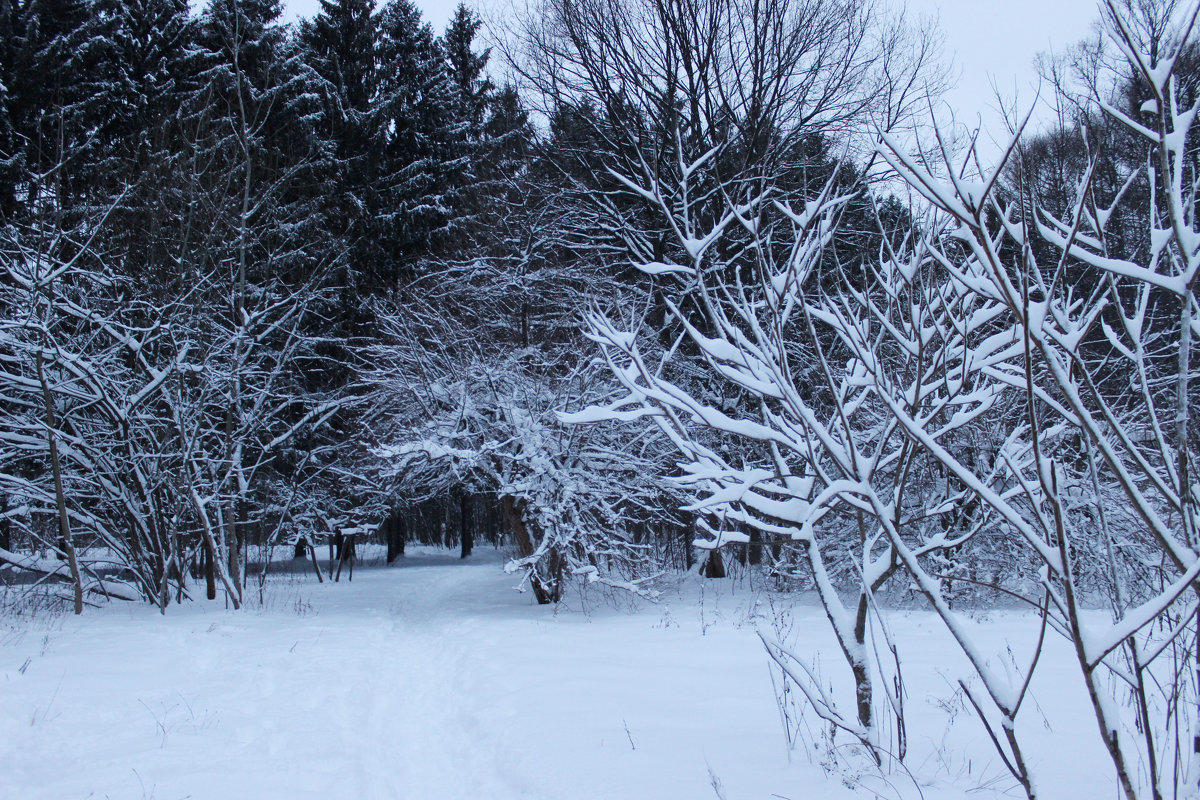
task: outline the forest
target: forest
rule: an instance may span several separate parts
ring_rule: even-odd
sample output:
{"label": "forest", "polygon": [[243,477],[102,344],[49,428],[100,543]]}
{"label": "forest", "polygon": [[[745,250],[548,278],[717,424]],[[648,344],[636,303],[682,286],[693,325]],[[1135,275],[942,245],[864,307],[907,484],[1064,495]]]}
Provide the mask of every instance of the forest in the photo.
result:
{"label": "forest", "polygon": [[[940,101],[950,77],[936,24],[882,0],[538,0],[485,21],[465,3],[438,34],[412,0],[323,0],[315,17],[286,23],[280,0],[0,0],[0,618],[79,619],[80,632],[141,609],[189,620],[198,606],[261,612],[282,575],[340,593],[370,552],[402,576],[411,554],[502,552],[489,568],[547,613],[589,602],[655,605],[690,580],[688,592],[748,579],[777,602],[813,604],[826,641],[823,669],[768,624],[754,638],[790,746],[806,726],[828,774],[893,776],[861,796],[925,797],[908,751],[921,717],[907,686],[908,614],[940,630],[940,653],[965,665],[949,684],[1001,776],[997,796],[1038,797],[1046,760],[1028,737],[1041,724],[1036,681],[1071,687],[1083,712],[1068,738],[1089,741],[1113,797],[1196,797],[1200,786],[1200,433],[1191,419],[1200,402],[1200,146],[1200,3],[1182,0],[1101,0],[1092,37],[1041,62],[1046,118],[1015,107],[1005,131],[971,129]],[[1024,627],[1011,642],[980,625],[989,613],[1018,615]]]}

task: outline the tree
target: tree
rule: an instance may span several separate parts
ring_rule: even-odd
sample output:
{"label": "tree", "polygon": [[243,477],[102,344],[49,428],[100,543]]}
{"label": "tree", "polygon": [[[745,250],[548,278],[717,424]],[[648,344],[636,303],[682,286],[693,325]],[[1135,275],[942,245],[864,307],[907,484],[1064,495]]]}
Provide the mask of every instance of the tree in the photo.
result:
{"label": "tree", "polygon": [[443,47],[451,79],[455,89],[456,113],[466,126],[468,139],[478,138],[484,123],[494,87],[484,73],[490,56],[490,49],[478,54],[473,48],[482,23],[478,16],[464,3],[459,3],[442,39]]}
{"label": "tree", "polygon": [[[1198,729],[1192,685],[1179,679],[1193,668],[1197,600],[1196,501],[1191,471],[1198,451],[1191,416],[1196,404],[1197,254],[1189,140],[1197,105],[1175,73],[1185,63],[1200,7],[1126,3],[1113,0],[1104,6],[1104,30],[1110,47],[1151,96],[1134,115],[1110,103],[1101,84],[1092,84],[1095,106],[1140,140],[1145,156],[1141,173],[1125,182],[1144,181],[1149,191],[1109,194],[1097,176],[1101,163],[1129,155],[1086,153],[1065,217],[1041,201],[1036,183],[1018,184],[1019,202],[1004,202],[999,171],[972,182],[954,167],[938,178],[893,141],[884,155],[912,187],[949,218],[959,244],[939,240],[933,257],[970,296],[997,309],[993,336],[1018,344],[1018,351],[987,356],[993,391],[1013,394],[1021,404],[997,457],[1009,494],[995,491],[975,465],[938,443],[927,421],[905,411],[904,394],[891,389],[887,365],[874,356],[859,324],[839,327],[897,422],[988,508],[1033,557],[1045,623],[1069,639],[1119,786],[1125,797],[1167,797],[1196,785],[1187,745]],[[1149,248],[1128,254],[1110,249],[1108,225],[1120,218],[1144,220]],[[1112,612],[1112,623],[1101,623],[1088,613],[1089,594],[1099,592]],[[932,602],[937,593],[919,564],[908,567]],[[950,318],[955,330],[970,330],[967,317]],[[1114,213],[1125,203],[1145,204],[1124,215]],[[1087,569],[1087,554],[1098,554],[1098,570]],[[937,608],[953,631],[953,615]],[[1000,683],[979,668],[989,686]]]}
{"label": "tree", "polygon": [[[143,596],[166,608],[171,580],[183,591],[179,531],[169,523],[180,515],[179,495],[171,488],[178,438],[166,395],[188,348],[173,349],[170,334],[161,327],[142,324],[145,307],[124,297],[125,280],[111,276],[89,245],[86,230],[7,229],[0,258],[3,308],[23,310],[5,315],[2,324],[3,367],[0,374],[6,406],[0,421],[0,481],[7,496],[20,498],[32,513],[25,533],[66,556],[71,568],[77,611],[84,593],[127,599]],[[77,553],[76,542],[99,543],[127,572],[126,576],[103,579],[97,565]],[[54,576],[60,570],[7,554],[9,562]],[[37,519],[55,519],[56,537]],[[172,317],[173,305],[159,306],[164,316]]]}
{"label": "tree", "polygon": [[[367,0],[324,1],[316,18],[302,23],[300,36],[305,58],[319,81],[322,104],[319,126],[323,137],[332,144],[332,184],[321,224],[349,251],[340,258],[336,282],[350,292],[357,276],[379,267],[371,262],[377,257],[378,218],[384,211],[380,203],[388,187],[384,161],[385,119],[381,109],[380,22],[374,11],[374,3]],[[342,315],[351,314],[352,300],[348,294],[342,301]]]}
{"label": "tree", "polygon": [[412,275],[416,260],[437,246],[453,212],[446,196],[455,129],[453,87],[444,65],[444,56],[429,24],[421,22],[420,12],[410,0],[392,0],[380,11],[380,40],[378,56],[381,65],[379,110],[383,134],[383,192],[372,238],[375,249],[374,287],[393,289],[401,279]]}
{"label": "tree", "polygon": [[0,214],[10,220],[36,206],[35,190],[52,192],[61,211],[89,190],[100,172],[104,139],[97,131],[107,127],[113,107],[105,102],[111,83],[111,28],[109,14],[100,13],[100,6],[87,0],[7,0],[0,8],[0,84],[4,84],[6,125],[11,131],[9,150],[0,153],[0,160],[10,164],[4,185],[0,189]]}
{"label": "tree", "polygon": [[[406,287],[405,295],[424,298],[421,304],[378,306],[376,314],[385,324],[386,339],[368,349],[361,380],[370,399],[362,428],[371,431],[378,471],[385,479],[383,491],[412,505],[424,500],[462,495],[483,496],[502,511],[517,552],[507,568],[519,574],[541,603],[561,601],[570,584],[606,586],[649,595],[662,556],[644,531],[679,526],[669,487],[659,480],[666,452],[646,439],[635,456],[629,454],[631,432],[611,426],[585,430],[563,425],[557,416],[601,397],[608,383],[594,364],[576,364],[572,322],[588,299],[622,288],[598,274],[583,274],[566,266],[519,276],[508,259],[482,259],[426,275]],[[511,308],[527,297],[538,299],[548,307],[541,336],[529,337]]]}
{"label": "tree", "polygon": [[[810,680],[803,685],[824,719],[853,735],[879,758],[873,725],[875,676],[866,641],[871,596],[900,565],[863,514],[871,509],[826,496],[827,487],[872,479],[862,464],[884,463],[876,483],[904,482],[909,455],[891,429],[852,428],[833,411],[860,392],[851,379],[820,372],[823,354],[801,312],[807,275],[827,263],[832,277],[852,274],[835,256],[834,239],[849,229],[850,208],[860,202],[862,172],[828,157],[829,142],[847,147],[860,126],[872,121],[886,128],[906,125],[929,71],[933,41],[886,17],[872,4],[658,0],[627,4],[590,2],[545,4],[525,23],[519,65],[545,99],[557,140],[564,144],[557,164],[594,234],[579,237],[596,259],[608,264],[627,262],[651,278],[660,311],[650,336],[593,313],[588,335],[602,345],[611,370],[628,394],[573,418],[576,422],[649,417],[684,459],[681,480],[699,498],[688,508],[704,512],[707,548],[779,536],[802,540],[816,585],[856,683],[855,714],[843,714]],[[857,600],[846,609],[830,570],[848,556],[859,571]],[[814,524],[841,516],[837,536],[817,536]]]}

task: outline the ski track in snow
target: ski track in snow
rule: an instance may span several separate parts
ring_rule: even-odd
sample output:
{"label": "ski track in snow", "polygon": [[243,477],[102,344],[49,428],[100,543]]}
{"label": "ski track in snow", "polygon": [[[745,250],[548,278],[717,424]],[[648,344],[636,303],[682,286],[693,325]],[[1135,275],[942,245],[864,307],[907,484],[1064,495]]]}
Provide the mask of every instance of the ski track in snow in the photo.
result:
{"label": "ski track in snow", "polygon": [[[353,583],[317,585],[311,573],[280,577],[268,586],[266,608],[230,612],[211,602],[172,607],[165,617],[143,607],[113,607],[0,632],[0,798],[297,799],[307,798],[527,800],[715,798],[710,769],[729,800],[745,798],[851,798],[863,794],[799,752],[788,762],[764,654],[754,633],[752,592],[705,587],[702,615],[693,592],[631,614],[600,605],[587,614],[538,608],[500,570],[500,555],[484,550],[464,565],[447,553],[416,552],[399,567],[357,570]],[[977,723],[962,712],[948,728],[943,707],[961,667],[939,651],[931,615],[900,614],[911,656],[906,666],[910,697],[912,755],[925,798],[955,797],[972,788],[978,797],[1000,797],[1013,783],[999,774]],[[1099,797],[1110,790],[1100,751],[1088,749],[1090,730],[1064,738],[1030,714],[1029,733],[1057,743],[1041,785],[1066,797]],[[798,653],[825,650],[821,669],[837,685],[844,670],[818,609],[802,604],[795,609]],[[896,774],[881,796],[917,797],[910,782]],[[1049,713],[1065,702],[1053,681],[1042,693]],[[1066,718],[1073,726],[1088,724],[1082,706],[1067,704]],[[1001,620],[997,636],[1017,635],[1020,627]]]}

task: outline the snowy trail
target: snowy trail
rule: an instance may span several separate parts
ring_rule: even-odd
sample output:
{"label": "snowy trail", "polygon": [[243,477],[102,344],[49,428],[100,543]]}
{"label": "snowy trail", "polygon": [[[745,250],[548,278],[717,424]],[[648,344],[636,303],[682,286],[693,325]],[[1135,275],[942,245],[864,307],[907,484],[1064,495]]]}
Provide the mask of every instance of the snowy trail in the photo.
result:
{"label": "snowy trail", "polygon": [[[494,582],[496,564],[452,569],[445,558],[432,557],[430,565],[396,570],[360,570],[354,583],[332,587],[304,586],[290,612],[196,613],[189,608],[160,619],[145,611],[107,613],[82,625],[67,619],[62,633],[26,634],[6,642],[2,742],[17,744],[0,759],[0,797],[68,797],[239,797],[253,788],[257,797],[421,797],[430,786],[446,797],[533,797],[512,772],[504,741],[482,742],[472,734],[480,728],[472,685],[486,682],[489,666],[467,648],[472,620],[462,616],[461,594],[480,578]],[[23,652],[32,660],[22,675]]]}
{"label": "snowy trail", "polygon": [[[706,588],[701,611],[695,592],[631,614],[600,606],[588,614],[538,608],[500,571],[500,555],[484,551],[465,564],[448,554],[412,553],[400,567],[358,570],[353,583],[316,585],[311,575],[281,576],[268,590],[266,608],[232,613],[205,602],[172,609],[164,618],[145,608],[111,608],[0,636],[0,799],[151,798],[161,800],[349,798],[367,800],[530,800],[715,798],[713,775],[727,798],[846,798],[862,796],[800,753],[788,764],[763,652],[754,633],[753,593]],[[1010,786],[989,766],[978,726],[963,715],[951,732],[936,705],[950,695],[950,677],[932,645],[913,655],[914,681],[924,658],[934,681],[913,693],[913,722],[925,725],[914,745],[927,799],[959,796],[966,785],[985,798]],[[796,606],[797,646],[814,653],[835,646],[816,608]],[[1108,788],[1084,754],[1075,774],[1053,775],[1050,786]],[[931,642],[931,620],[921,615],[900,615],[910,640]],[[839,675],[837,660],[823,661],[832,681]]]}
{"label": "snowy trail", "polygon": [[[613,774],[586,746],[634,755],[623,719],[637,716],[637,705],[597,713],[596,706],[626,700],[606,691],[620,677],[620,652],[583,614],[552,614],[514,592],[494,553],[462,566],[451,555],[414,555],[400,568],[359,570],[351,584],[317,586],[308,575],[291,578],[272,588],[267,610],[236,613],[194,605],[160,617],[146,609],[108,609],[82,621],[60,620],[61,629],[8,634],[0,649],[4,691],[0,714],[0,797],[311,798],[456,798],[663,797],[657,789],[637,794],[646,779],[636,762]],[[709,790],[701,757],[683,797]],[[648,628],[648,620],[607,612],[622,627]],[[619,670],[617,676],[595,674],[605,661]],[[760,710],[773,713],[768,692]],[[678,774],[667,781],[680,791]]]}

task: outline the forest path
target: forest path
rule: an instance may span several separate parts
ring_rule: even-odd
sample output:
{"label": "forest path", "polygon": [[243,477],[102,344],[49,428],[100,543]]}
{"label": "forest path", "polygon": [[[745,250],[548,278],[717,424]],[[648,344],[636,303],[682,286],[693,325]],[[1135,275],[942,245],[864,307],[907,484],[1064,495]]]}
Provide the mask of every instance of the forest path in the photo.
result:
{"label": "forest path", "polygon": [[[727,780],[733,771],[762,787],[783,785],[784,755],[763,656],[751,629],[705,630],[675,622],[666,606],[631,613],[603,607],[585,613],[536,607],[502,570],[502,555],[485,546],[466,562],[447,552],[412,552],[397,566],[356,569],[353,582],[317,584],[310,571],[271,577],[261,607],[229,612],[218,601],[172,607],[164,617],[144,607],[116,606],[0,632],[0,798],[300,799],[311,798],[462,800],[713,797],[708,762]],[[721,605],[709,600],[709,627]],[[726,689],[750,674],[749,688]]]}
{"label": "forest path", "polygon": [[[768,597],[747,584],[687,577],[657,605],[618,609],[591,601],[589,609],[537,607],[502,570],[503,555],[485,546],[464,563],[455,554],[417,548],[396,565],[356,569],[352,582],[317,584],[312,574],[291,563],[268,581],[263,603],[234,613],[217,601],[173,606],[164,617],[144,606],[116,605],[72,617],[0,622],[0,800],[184,800],[714,800],[835,800],[862,797],[868,781],[881,798],[1010,798],[1013,783],[955,689],[970,669],[948,644],[939,622],[926,612],[893,611],[888,618],[904,648],[911,769],[922,776],[919,792],[902,770],[872,776],[844,757],[832,772],[818,721],[805,719],[801,745],[788,762],[766,658],[755,631],[785,630],[792,649],[808,658],[838,695],[849,691],[849,676],[820,609],[808,598]],[[1085,701],[1057,678],[1073,667],[1068,647],[1051,641],[1024,726],[1047,797],[1104,797],[1113,794],[1101,747],[1084,733],[1092,724]],[[993,611],[976,622],[991,651],[1005,659],[1009,641],[1023,647],[1037,631],[1028,615]]]}

